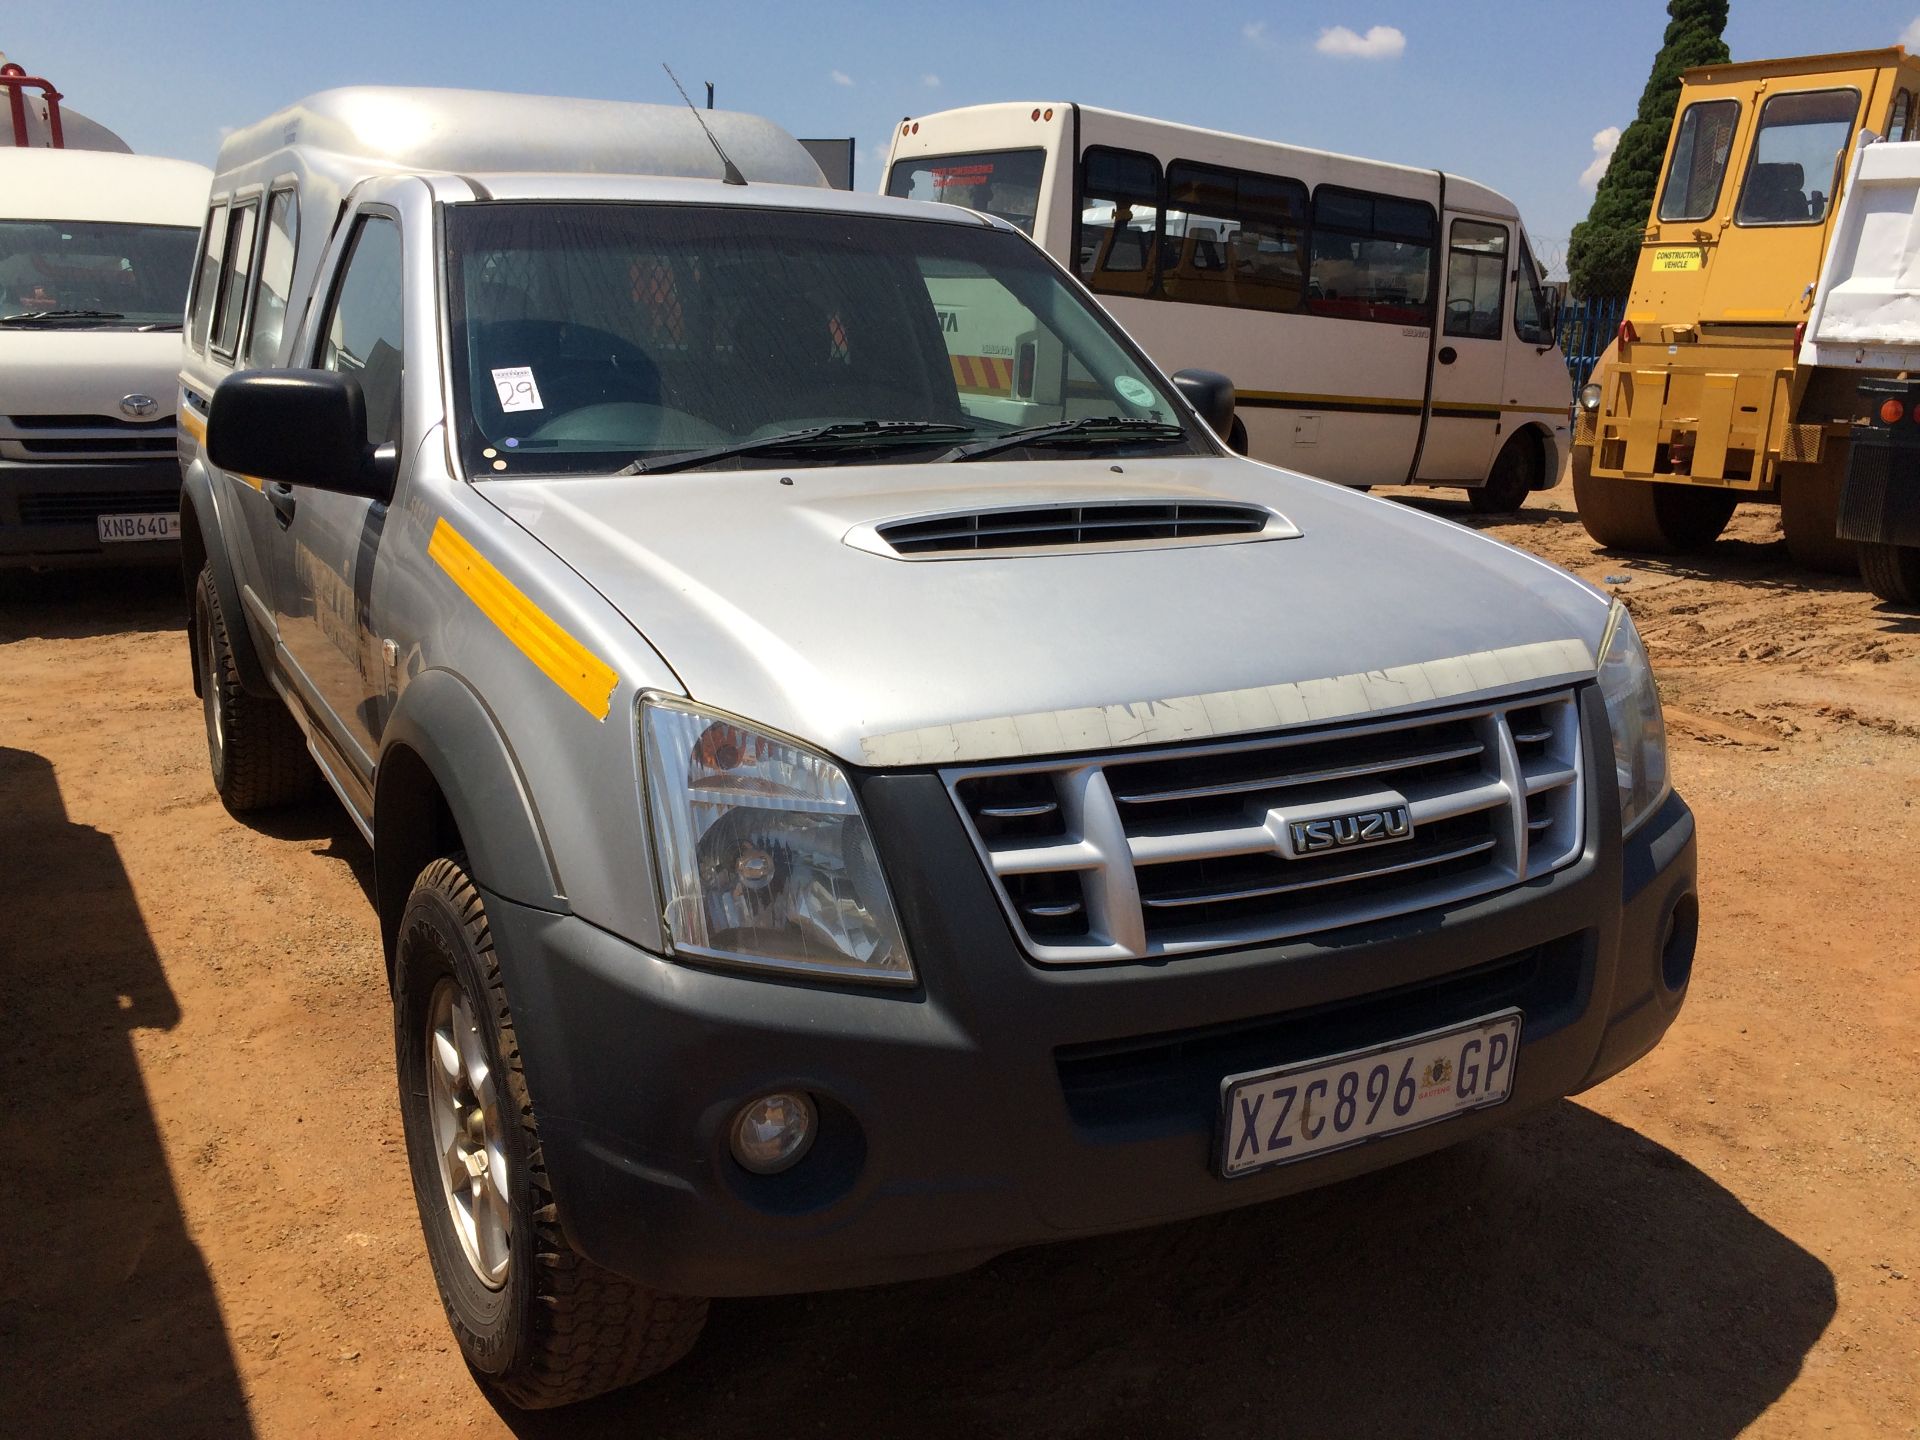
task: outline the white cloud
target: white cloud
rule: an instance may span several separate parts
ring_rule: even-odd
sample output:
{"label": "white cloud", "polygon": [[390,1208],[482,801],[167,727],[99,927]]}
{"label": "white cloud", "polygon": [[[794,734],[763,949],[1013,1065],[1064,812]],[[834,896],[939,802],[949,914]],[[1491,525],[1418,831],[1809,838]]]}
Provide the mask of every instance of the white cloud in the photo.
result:
{"label": "white cloud", "polygon": [[1920,18],[1915,18],[1902,32],[1897,43],[1906,48],[1910,54],[1920,52]]}
{"label": "white cloud", "polygon": [[1270,47],[1271,41],[1267,34],[1267,21],[1251,21],[1241,26],[1241,33],[1244,39],[1251,44],[1263,48]]}
{"label": "white cloud", "polygon": [[1316,50],[1323,54],[1345,59],[1390,59],[1399,57],[1405,51],[1406,39],[1404,33],[1394,26],[1373,25],[1362,35],[1345,25],[1322,29],[1315,45]]}
{"label": "white cloud", "polygon": [[852,87],[855,83],[851,77],[845,72],[836,69],[829,72],[832,83],[844,87]]}
{"label": "white cloud", "polygon": [[1595,189],[1604,176],[1622,133],[1620,127],[1610,126],[1595,133],[1592,138],[1593,159],[1579,177],[1579,183],[1582,188],[1590,191]]}
{"label": "white cloud", "polygon": [[941,78],[936,74],[928,73],[921,77],[922,86],[929,89],[937,89],[941,87]]}

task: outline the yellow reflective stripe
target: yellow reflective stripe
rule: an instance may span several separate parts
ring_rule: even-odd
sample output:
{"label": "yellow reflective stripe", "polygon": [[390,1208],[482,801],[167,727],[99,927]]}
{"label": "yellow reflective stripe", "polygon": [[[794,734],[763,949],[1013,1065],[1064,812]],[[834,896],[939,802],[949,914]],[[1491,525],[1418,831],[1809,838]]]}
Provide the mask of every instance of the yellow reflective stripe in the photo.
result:
{"label": "yellow reflective stripe", "polygon": [[178,411],[177,420],[179,427],[187,431],[197,442],[204,443],[206,434],[205,425],[194,412],[183,405]]}
{"label": "yellow reflective stripe", "polygon": [[490,621],[547,677],[597,720],[605,720],[619,675],[536,605],[443,519],[437,520],[427,552]]}

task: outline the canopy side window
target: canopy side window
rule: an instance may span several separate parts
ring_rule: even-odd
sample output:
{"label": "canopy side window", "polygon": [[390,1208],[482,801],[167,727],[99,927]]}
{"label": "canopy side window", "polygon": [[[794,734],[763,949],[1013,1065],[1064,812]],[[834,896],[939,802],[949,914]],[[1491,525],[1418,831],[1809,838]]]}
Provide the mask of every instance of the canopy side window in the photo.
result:
{"label": "canopy side window", "polygon": [[189,342],[194,351],[203,350],[208,337],[215,300],[220,288],[221,268],[225,250],[228,209],[226,202],[222,201],[210,206],[201,244],[198,269],[191,302]]}
{"label": "canopy side window", "polygon": [[1658,211],[1661,222],[1683,222],[1709,219],[1717,209],[1739,115],[1739,103],[1731,98],[1691,103],[1682,114]]}

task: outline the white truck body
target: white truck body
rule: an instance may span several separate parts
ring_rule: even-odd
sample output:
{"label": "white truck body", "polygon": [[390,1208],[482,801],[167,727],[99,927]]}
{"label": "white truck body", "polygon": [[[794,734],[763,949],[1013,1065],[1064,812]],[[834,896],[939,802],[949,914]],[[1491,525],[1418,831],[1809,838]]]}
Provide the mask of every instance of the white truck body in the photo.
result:
{"label": "white truck body", "polygon": [[1850,178],[1840,198],[1832,240],[1818,281],[1799,356],[1799,363],[1876,374],[1920,369],[1920,142],[1869,143],[1865,136],[1853,155]]}

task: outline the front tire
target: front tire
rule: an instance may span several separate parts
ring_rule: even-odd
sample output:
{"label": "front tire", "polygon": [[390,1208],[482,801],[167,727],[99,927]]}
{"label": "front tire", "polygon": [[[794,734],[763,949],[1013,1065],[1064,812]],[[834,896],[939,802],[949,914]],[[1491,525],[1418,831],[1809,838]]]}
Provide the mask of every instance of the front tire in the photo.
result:
{"label": "front tire", "polygon": [[1873,594],[1883,601],[1908,609],[1920,608],[1920,547],[1900,546],[1870,542],[1859,542],[1858,553],[1861,576]]}
{"label": "front tire", "polygon": [[309,798],[317,789],[318,775],[299,727],[278,699],[248,694],[241,685],[228,621],[221,606],[210,563],[202,569],[195,585],[192,635],[194,666],[201,693],[211,775],[225,808],[237,815],[288,805]]}
{"label": "front tire", "polygon": [[1522,507],[1529,492],[1535,488],[1541,464],[1538,445],[1529,436],[1517,435],[1510,439],[1501,451],[1483,484],[1468,491],[1469,504],[1476,514],[1503,515],[1517,513]]}
{"label": "front tire", "polygon": [[673,1364],[692,1347],[705,1321],[706,1300],[664,1295],[596,1266],[573,1250],[562,1233],[547,1180],[540,1134],[482,896],[457,856],[432,862],[417,879],[401,918],[395,956],[395,1035],[402,1113],[415,1195],[435,1281],[451,1328],[471,1369],[513,1405],[529,1409],[568,1405],[638,1381]]}
{"label": "front tire", "polygon": [[1674,483],[1598,477],[1591,474],[1592,447],[1576,446],[1571,453],[1571,469],[1578,516],[1590,537],[1601,546],[1618,551],[1663,554],[1697,554],[1710,548],[1724,529],[1738,503],[1738,494],[1729,490]]}

